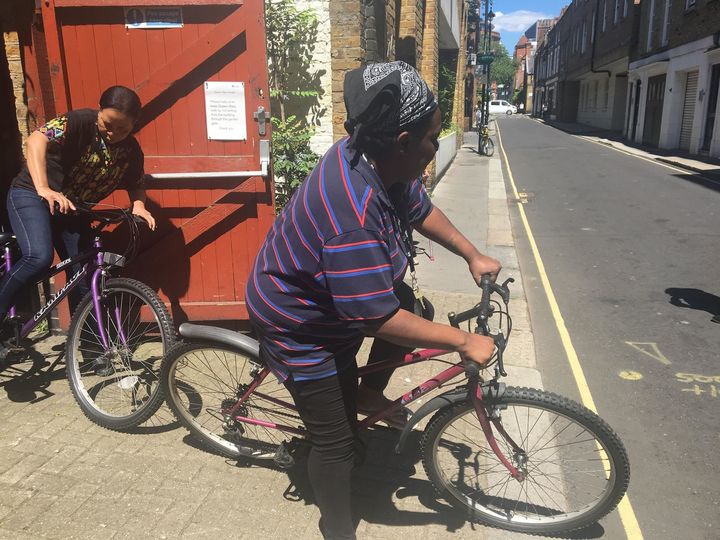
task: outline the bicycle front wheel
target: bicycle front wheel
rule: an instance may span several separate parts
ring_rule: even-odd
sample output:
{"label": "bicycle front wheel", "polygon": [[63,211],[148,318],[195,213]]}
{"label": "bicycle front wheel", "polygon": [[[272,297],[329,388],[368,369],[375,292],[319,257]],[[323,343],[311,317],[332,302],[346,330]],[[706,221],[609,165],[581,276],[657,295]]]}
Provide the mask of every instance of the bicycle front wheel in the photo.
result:
{"label": "bicycle front wheel", "polygon": [[[107,279],[100,300],[101,322],[97,318],[91,293],[85,296],[77,308],[70,325],[66,349],[66,370],[70,388],[83,413],[96,424],[109,429],[122,430],[138,426],[152,416],[161,406],[163,399],[160,389],[160,368],[163,357],[175,341],[175,332],[169,313],[156,293],[140,281],[124,278]],[[101,338],[104,333],[106,342]]]}
{"label": "bicycle front wheel", "polygon": [[629,465],[626,452],[620,439],[603,420],[586,408],[566,398],[547,392],[524,388],[508,388],[504,396],[493,405],[500,418],[492,421],[495,437],[505,457],[525,475],[524,481],[515,480],[490,447],[483,432],[472,403],[468,401],[441,409],[429,423],[422,437],[423,463],[428,476],[440,495],[455,506],[467,512],[471,518],[490,525],[514,531],[539,534],[556,534],[581,528],[597,521],[615,508],[627,490],[629,479]]}
{"label": "bicycle front wheel", "polygon": [[191,343],[178,345],[167,355],[162,367],[162,381],[167,403],[180,423],[206,448],[231,458],[273,459],[279,447],[288,438],[282,431],[269,426],[276,423],[296,427],[303,423],[293,409],[292,400],[288,391],[273,375],[267,376],[256,388],[232,417],[227,413],[255,382],[262,369],[259,360],[217,345]]}

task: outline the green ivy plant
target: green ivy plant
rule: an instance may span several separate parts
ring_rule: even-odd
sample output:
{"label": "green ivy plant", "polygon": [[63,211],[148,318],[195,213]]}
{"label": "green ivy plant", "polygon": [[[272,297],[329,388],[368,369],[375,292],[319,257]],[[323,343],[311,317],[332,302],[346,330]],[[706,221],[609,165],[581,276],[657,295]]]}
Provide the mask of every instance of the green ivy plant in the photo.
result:
{"label": "green ivy plant", "polygon": [[288,202],[297,188],[310,173],[318,162],[319,156],[310,149],[309,142],[313,133],[312,129],[303,127],[300,121],[294,116],[289,116],[286,120],[271,118],[273,129],[272,139],[273,155],[273,167],[275,179],[275,194],[276,210],[281,210]]}

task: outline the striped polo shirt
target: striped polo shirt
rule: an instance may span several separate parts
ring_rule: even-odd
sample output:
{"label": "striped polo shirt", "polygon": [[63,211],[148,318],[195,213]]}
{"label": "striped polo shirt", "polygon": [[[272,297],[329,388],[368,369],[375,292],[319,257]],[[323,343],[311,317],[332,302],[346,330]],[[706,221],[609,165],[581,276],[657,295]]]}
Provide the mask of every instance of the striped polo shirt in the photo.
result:
{"label": "striped polo shirt", "polygon": [[[276,220],[257,256],[246,287],[246,300],[249,313],[260,339],[262,357],[282,380],[291,375],[294,380],[322,379],[346,367],[341,363],[352,361],[365,335],[364,328],[395,313],[400,304],[392,289],[404,278],[408,263],[398,229],[392,199],[372,166],[364,158],[353,168],[350,164],[353,152],[347,148],[347,138],[333,145],[299,188]],[[421,222],[433,208],[420,179],[397,188],[408,190],[404,195],[410,224]]]}

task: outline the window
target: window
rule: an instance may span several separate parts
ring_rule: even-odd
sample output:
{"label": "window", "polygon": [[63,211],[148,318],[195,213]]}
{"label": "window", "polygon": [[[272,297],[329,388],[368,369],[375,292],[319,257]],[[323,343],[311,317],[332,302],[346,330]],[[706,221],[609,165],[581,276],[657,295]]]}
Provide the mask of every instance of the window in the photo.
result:
{"label": "window", "polygon": [[620,17],[620,0],[615,0],[614,16],[613,21],[613,22],[616,26],[618,22]]}
{"label": "window", "polygon": [[586,49],[587,35],[586,21],[583,21],[582,32],[581,53],[584,54]]}
{"label": "window", "polygon": [[669,28],[670,24],[670,16],[671,10],[672,0],[665,0],[665,4],[664,19],[662,30],[662,46],[666,46],[669,40],[668,35]]}
{"label": "window", "polygon": [[623,17],[627,17],[628,16],[629,6],[629,0],[624,0],[623,15]]}
{"label": "window", "polygon": [[594,10],[593,14],[591,32],[591,43],[594,43],[595,39],[596,20],[596,16],[597,14]]}
{"label": "window", "polygon": [[601,30],[604,32],[606,31],[607,11],[607,0],[603,0],[602,24]]}
{"label": "window", "polygon": [[696,0],[686,0],[686,10],[689,9],[694,8],[696,4]]}
{"label": "window", "polygon": [[646,46],[646,51],[651,51],[652,47],[653,24],[655,16],[655,0],[651,0],[650,7],[648,22],[648,26]]}

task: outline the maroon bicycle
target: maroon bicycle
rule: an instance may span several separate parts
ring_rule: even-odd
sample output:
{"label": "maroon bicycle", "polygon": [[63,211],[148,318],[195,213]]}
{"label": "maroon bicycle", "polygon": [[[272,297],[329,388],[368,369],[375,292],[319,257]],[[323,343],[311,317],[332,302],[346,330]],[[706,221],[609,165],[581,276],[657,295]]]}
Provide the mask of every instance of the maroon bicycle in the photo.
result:
{"label": "maroon bicycle", "polygon": [[[401,452],[417,422],[432,414],[420,438],[424,468],[439,495],[468,514],[470,519],[510,530],[542,534],[556,534],[585,527],[613,511],[625,494],[629,481],[629,461],[621,440],[605,421],[585,407],[562,396],[540,390],[507,386],[499,380],[507,375],[503,366],[503,355],[513,324],[508,312],[510,278],[501,285],[483,277],[481,302],[465,312],[448,314],[451,325],[476,322],[475,331],[494,338],[497,353],[482,370],[494,367],[494,375],[485,379],[478,364],[446,361],[449,351],[426,349],[360,369],[358,375],[435,360],[451,365],[397,399],[388,408],[359,422],[359,428],[370,428],[402,406],[408,405],[434,390],[453,386],[418,407],[401,433],[395,451]],[[258,343],[248,336],[220,328],[183,323],[179,332],[186,342],[174,348],[165,356],[161,370],[162,387],[167,401],[180,423],[208,448],[228,457],[269,460],[282,467],[293,465],[292,441],[307,435],[289,393],[259,360]]]}

